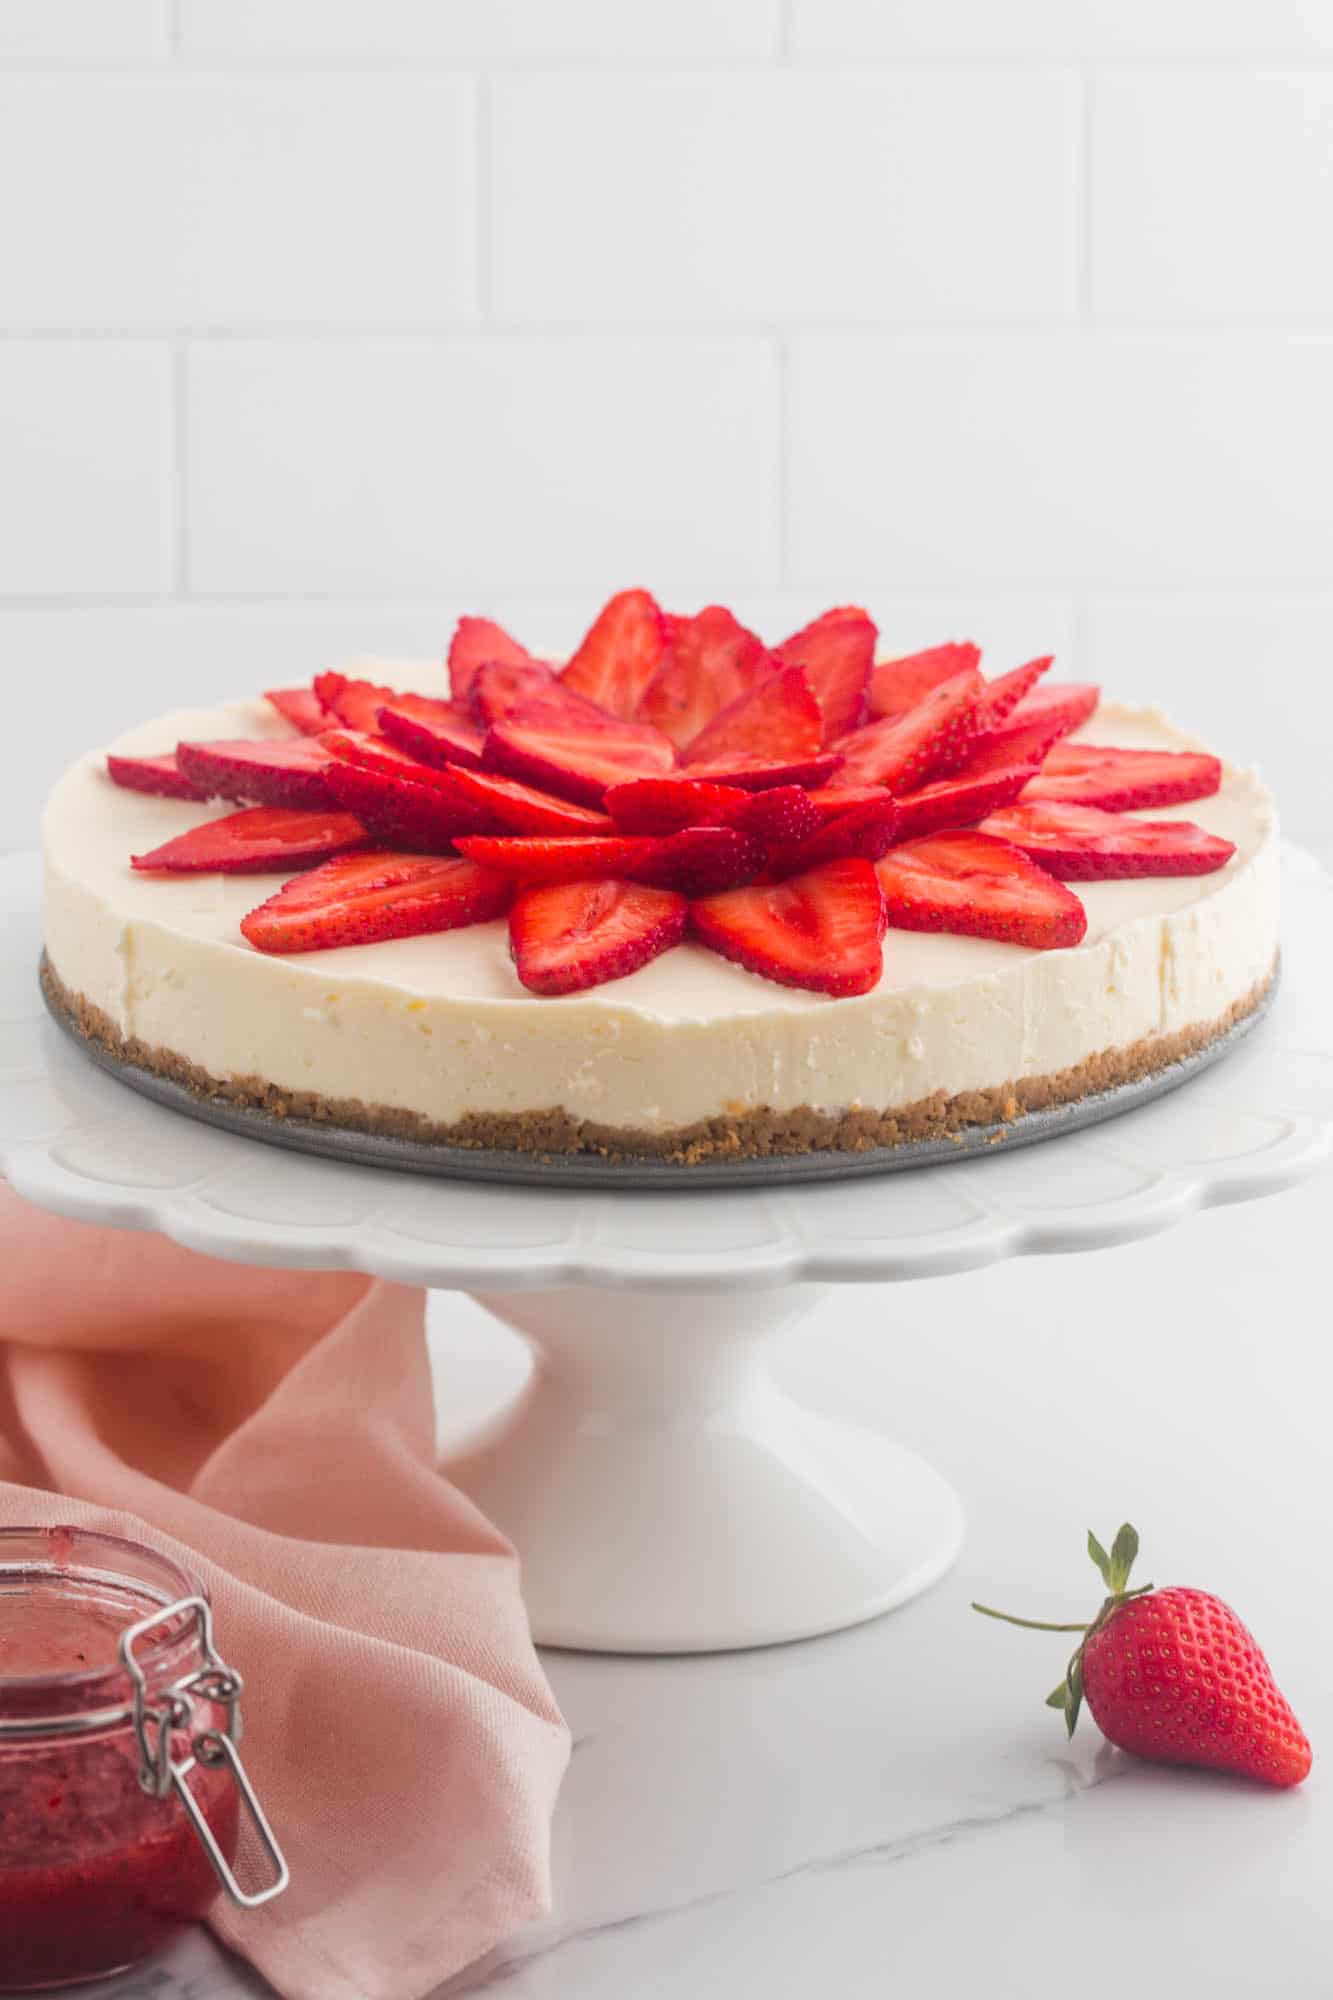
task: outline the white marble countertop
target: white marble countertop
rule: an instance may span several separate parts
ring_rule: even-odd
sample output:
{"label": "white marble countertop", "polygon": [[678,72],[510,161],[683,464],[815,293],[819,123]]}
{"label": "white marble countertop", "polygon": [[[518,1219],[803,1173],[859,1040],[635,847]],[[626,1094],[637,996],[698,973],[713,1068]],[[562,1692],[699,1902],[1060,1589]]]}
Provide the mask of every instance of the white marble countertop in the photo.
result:
{"label": "white marble countertop", "polygon": [[[957,1278],[841,1291],[793,1336],[783,1367],[789,1386],[833,1409],[852,1404],[939,1463],[966,1496],[971,1533],[959,1567],[923,1599],[851,1633],[732,1656],[643,1659],[548,1654],[548,1668],[577,1745],[556,1823],[556,1906],[551,1917],[446,1989],[451,1996],[502,1989],[509,2000],[881,1999],[890,1988],[918,1999],[1120,2000],[1125,1992],[1325,2000],[1333,1993],[1328,1924],[1333,1835],[1333,1653],[1323,1572],[1333,1490],[1328,1434],[1333,1371],[1317,1249],[1328,1235],[1333,1176],[1264,1203],[1206,1214],[1153,1241],[1079,1257],[1032,1259]],[[1032,1615],[1068,1618],[1094,1610],[1100,1591],[1081,1544],[1089,1524],[1106,1538],[1127,1513],[1143,1532],[1145,1579],[1194,1583],[1230,1599],[1257,1634],[1316,1746],[1316,1773],[1303,1789],[1282,1795],[1210,1775],[1157,1770],[1108,1750],[1086,1716],[1072,1746],[1042,1699],[1063,1666],[1063,1640],[985,1624],[966,1608],[976,1594]],[[517,1348],[469,1302],[441,1296],[434,1312],[448,1429],[462,1426],[515,1379]],[[197,1935],[174,1958],[178,1981],[138,1987],[153,2000],[201,2000],[262,1990]]]}

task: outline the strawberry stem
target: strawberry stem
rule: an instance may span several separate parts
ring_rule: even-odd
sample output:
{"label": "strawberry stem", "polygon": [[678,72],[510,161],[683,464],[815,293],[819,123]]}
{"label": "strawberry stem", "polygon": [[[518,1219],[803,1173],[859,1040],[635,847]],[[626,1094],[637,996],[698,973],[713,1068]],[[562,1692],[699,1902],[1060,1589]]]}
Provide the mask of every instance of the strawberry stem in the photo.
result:
{"label": "strawberry stem", "polygon": [[1090,1530],[1087,1536],[1087,1551],[1108,1591],[1094,1619],[1087,1623],[1061,1623],[1023,1618],[974,1601],[971,1608],[984,1616],[1034,1631],[1078,1633],[1081,1641],[1069,1661],[1063,1682],[1046,1697],[1046,1705],[1063,1711],[1068,1736],[1072,1737],[1084,1699],[1083,1668],[1084,1648],[1091,1639],[1101,1632],[1124,1604],[1149,1593],[1155,1588],[1151,1583],[1129,1588],[1129,1577],[1139,1549],[1139,1537],[1130,1523],[1122,1524],[1108,1552]]}
{"label": "strawberry stem", "polygon": [[974,1611],[995,1619],[1028,1629],[1052,1632],[1072,1632],[1085,1633],[1089,1630],[1086,1622],[1068,1623],[1058,1623],[1026,1619],[973,1601],[971,1607]]}

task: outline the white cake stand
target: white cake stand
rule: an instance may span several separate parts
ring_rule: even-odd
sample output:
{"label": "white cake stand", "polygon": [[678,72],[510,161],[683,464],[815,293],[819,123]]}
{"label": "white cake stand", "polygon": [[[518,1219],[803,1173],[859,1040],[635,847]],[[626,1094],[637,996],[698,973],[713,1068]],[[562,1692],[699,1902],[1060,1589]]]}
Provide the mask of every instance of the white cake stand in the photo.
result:
{"label": "white cake stand", "polygon": [[604,1651],[705,1651],[792,1639],[846,1626],[902,1603],[938,1579],[959,1551],[964,1524],[958,1496],[929,1465],[872,1429],[819,1416],[781,1392],[768,1372],[767,1344],[836,1285],[943,1276],[1013,1256],[1108,1247],[1168,1228],[1206,1205],[1249,1199],[1295,1185],[1333,1152],[1333,886],[1307,854],[1286,855],[1283,986],[1268,1020],[1221,1062],[1180,1090],[1108,1123],[1021,1151],[842,1183],[698,1193],[515,1188],[424,1178],[279,1150],[182,1118],[93,1068],[43,1015],[35,978],[39,939],[37,870],[30,858],[0,864],[0,1168],[25,1198],[70,1217],[163,1234],[207,1254],[264,1265],[356,1269],[410,1284],[468,1292],[531,1343],[537,1362],[523,1395],[445,1468],[519,1546],[534,1634],[546,1644]]}

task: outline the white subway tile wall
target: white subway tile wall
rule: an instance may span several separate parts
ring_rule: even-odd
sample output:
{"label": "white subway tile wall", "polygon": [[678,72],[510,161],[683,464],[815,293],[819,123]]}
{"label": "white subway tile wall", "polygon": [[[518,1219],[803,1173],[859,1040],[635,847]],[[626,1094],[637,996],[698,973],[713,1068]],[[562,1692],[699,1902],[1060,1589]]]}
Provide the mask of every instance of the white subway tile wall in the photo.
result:
{"label": "white subway tile wall", "polygon": [[890,650],[975,635],[997,667],[1054,647],[1061,672],[1161,703],[1275,780],[1294,831],[1333,840],[1333,488],[1333,0],[639,0],[0,0],[0,656],[30,728],[0,804],[0,849],[30,844],[42,793],[67,757],[146,712],[296,678],[347,654],[441,651],[459,609],[492,610],[552,653],[570,646],[604,593],[642,581],[682,608],[721,596],[776,637],[832,599],[870,602]]}

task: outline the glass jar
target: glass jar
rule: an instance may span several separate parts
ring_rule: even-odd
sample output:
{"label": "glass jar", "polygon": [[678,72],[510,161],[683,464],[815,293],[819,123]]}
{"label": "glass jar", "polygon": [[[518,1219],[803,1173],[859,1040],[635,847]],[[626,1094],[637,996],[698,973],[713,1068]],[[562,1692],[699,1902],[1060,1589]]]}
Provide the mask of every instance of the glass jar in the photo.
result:
{"label": "glass jar", "polygon": [[[240,1684],[213,1652],[208,1597],[199,1580],[148,1547],[83,1528],[0,1529],[0,1993],[54,1988],[120,1971],[149,1957],[205,1912],[223,1886],[232,1887],[242,1804],[253,1801],[235,1750]],[[286,1867],[256,1806],[260,1835],[282,1878],[259,1896],[236,1895],[247,1905],[266,1900],[286,1885]]]}

